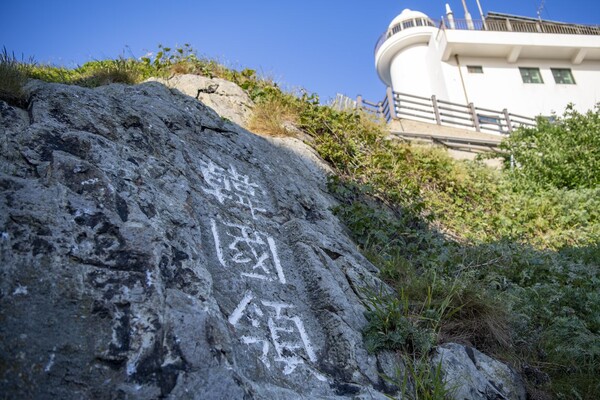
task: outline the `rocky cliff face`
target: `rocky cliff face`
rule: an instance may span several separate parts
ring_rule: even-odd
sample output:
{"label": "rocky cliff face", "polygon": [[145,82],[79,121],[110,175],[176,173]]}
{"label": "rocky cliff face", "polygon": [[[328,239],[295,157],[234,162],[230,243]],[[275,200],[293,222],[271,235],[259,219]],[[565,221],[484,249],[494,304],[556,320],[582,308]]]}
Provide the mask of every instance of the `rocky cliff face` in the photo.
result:
{"label": "rocky cliff face", "polygon": [[9,398],[111,399],[115,398],[232,399],[350,398],[381,399],[397,390],[380,378],[382,373],[393,371],[392,358],[367,354],[360,334],[366,322],[361,298],[366,287],[381,287],[374,267],[360,255],[329,208],[335,203],[326,192],[324,168],[310,149],[295,140],[267,139],[249,133],[195,99],[155,82],[134,86],[112,85],[95,89],[34,82],[29,85],[29,110],[14,108],[0,101],[2,152],[0,160],[0,274],[0,393]]}

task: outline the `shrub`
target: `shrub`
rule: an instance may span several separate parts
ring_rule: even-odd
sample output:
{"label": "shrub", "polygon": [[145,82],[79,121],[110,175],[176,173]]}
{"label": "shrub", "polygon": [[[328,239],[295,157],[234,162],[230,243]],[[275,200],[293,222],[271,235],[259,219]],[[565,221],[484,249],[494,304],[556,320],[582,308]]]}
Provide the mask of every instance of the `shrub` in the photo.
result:
{"label": "shrub", "polygon": [[584,114],[578,112],[569,104],[562,118],[558,117],[553,121],[539,117],[535,128],[520,128],[500,145],[508,154],[505,159],[505,163],[508,167],[511,161],[516,163],[517,167],[512,170],[512,174],[517,181],[525,186],[540,186],[544,188],[552,187],[562,189],[587,188],[594,188],[600,186],[600,105]]}
{"label": "shrub", "polygon": [[[330,179],[330,191],[340,202],[334,211],[346,225],[366,256],[380,268],[382,278],[397,289],[397,297],[384,296],[370,300],[365,341],[371,349],[396,349],[408,354],[424,350],[422,339],[433,333],[434,342],[455,341],[471,344],[500,358],[513,360],[516,365],[523,363],[550,375],[554,396],[590,398],[596,385],[592,377],[600,371],[600,362],[595,344],[600,338],[600,302],[595,293],[600,293],[598,246],[600,242],[600,196],[597,189],[532,189],[517,185],[515,175],[494,172],[477,165],[450,161],[436,150],[420,149],[379,139],[378,135],[361,137],[360,133],[349,137],[322,129],[318,134],[332,136],[316,140],[329,145],[319,148],[323,157],[336,164],[339,176]],[[327,119],[322,126],[334,126]],[[566,375],[574,379],[568,386]]]}
{"label": "shrub", "polygon": [[48,65],[31,64],[26,66],[26,71],[28,78],[37,79],[47,82],[56,83],[71,84],[78,75],[75,71],[76,70]]}

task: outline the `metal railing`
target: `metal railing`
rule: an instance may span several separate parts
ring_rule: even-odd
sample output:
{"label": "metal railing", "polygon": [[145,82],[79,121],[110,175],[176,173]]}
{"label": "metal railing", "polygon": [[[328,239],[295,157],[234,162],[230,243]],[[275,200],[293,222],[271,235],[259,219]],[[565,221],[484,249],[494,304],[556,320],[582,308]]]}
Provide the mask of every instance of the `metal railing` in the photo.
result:
{"label": "metal railing", "polygon": [[466,129],[473,129],[478,132],[487,132],[503,134],[509,134],[519,126],[536,126],[535,118],[510,113],[507,109],[495,110],[477,107],[472,102],[466,105],[438,99],[434,96],[428,97],[419,96],[398,92],[394,92],[388,88],[385,98],[377,103],[365,101],[359,96],[356,101],[356,108],[381,117],[388,122],[394,119],[405,118],[423,122]]}
{"label": "metal railing", "polygon": [[571,24],[567,24],[545,21],[521,21],[508,18],[502,19],[496,17],[492,19],[486,19],[485,21],[475,20],[456,19],[450,20],[446,17],[440,21],[440,28],[454,30],[482,30],[506,32],[539,33],[564,34],[593,35],[600,35],[600,26]]}
{"label": "metal railing", "polygon": [[415,18],[394,25],[390,27],[384,32],[381,34],[376,43],[374,53],[376,53],[383,44],[388,39],[394,35],[403,31],[407,29],[415,28],[430,27],[436,27],[437,23],[433,20],[426,18]]}
{"label": "metal railing", "polygon": [[454,19],[450,20],[446,17],[439,20],[422,20],[428,22],[405,24],[413,20],[406,21],[388,28],[378,39],[376,43],[374,52],[376,54],[380,47],[390,38],[396,34],[408,29],[426,26],[439,26],[440,30],[448,29],[451,30],[483,30],[503,32],[517,32],[540,33],[563,34],[594,35],[600,35],[600,26],[596,25],[585,25],[561,23],[548,21],[535,21],[517,20],[509,18],[502,18],[495,16],[492,18],[486,18],[485,21],[479,20]]}
{"label": "metal railing", "polygon": [[344,111],[342,110],[355,109],[357,106],[357,101],[347,96],[338,93],[335,98],[331,104],[331,107],[337,110]]}
{"label": "metal railing", "polygon": [[391,120],[391,112],[389,104],[388,97],[386,96],[383,101],[376,103],[371,102],[363,99],[361,95],[357,96],[356,100],[341,94],[337,94],[336,99],[331,104],[332,107],[340,111],[359,109],[367,113],[377,117],[384,118],[387,123]]}
{"label": "metal railing", "polygon": [[421,133],[398,131],[389,131],[393,136],[399,139],[411,141],[426,142],[443,145],[443,146],[451,149],[478,153],[485,152],[497,152],[501,143],[501,139],[462,137],[434,134]]}

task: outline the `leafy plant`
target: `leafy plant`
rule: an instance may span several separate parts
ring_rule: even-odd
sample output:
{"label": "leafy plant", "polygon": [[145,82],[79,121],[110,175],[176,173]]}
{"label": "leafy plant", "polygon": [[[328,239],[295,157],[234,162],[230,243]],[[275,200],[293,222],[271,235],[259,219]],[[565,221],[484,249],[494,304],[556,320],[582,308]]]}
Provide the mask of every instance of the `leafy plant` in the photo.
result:
{"label": "leafy plant", "polygon": [[368,309],[367,316],[368,324],[365,330],[365,340],[368,350],[375,352],[382,349],[402,350],[412,354],[424,355],[429,352],[436,342],[435,331],[427,327],[422,327],[415,321],[410,318],[414,316],[410,313],[409,298],[392,296],[370,295],[367,304]]}
{"label": "leafy plant", "polygon": [[[447,160],[437,152],[374,140],[350,147],[351,153],[340,151],[338,176],[330,179],[330,192],[338,198],[339,204],[334,210],[346,225],[366,256],[380,268],[383,278],[397,289],[397,295],[371,298],[365,339],[371,349],[396,349],[408,355],[419,353],[419,339],[434,331],[435,342],[452,341],[467,342],[497,357],[531,365],[552,376],[552,392],[557,396],[591,398],[595,385],[591,378],[600,368],[594,343],[599,341],[598,319],[600,304],[592,293],[600,293],[598,262],[599,197],[597,189],[561,189],[515,190],[515,176],[487,170],[477,165],[466,165]],[[399,193],[395,186],[402,184],[404,178],[422,182],[419,192],[404,191]],[[576,385],[565,385],[565,376],[575,376]],[[322,156],[329,156],[330,148],[321,148]],[[345,139],[335,132],[333,142]],[[570,316],[565,320],[560,318],[566,312]]]}
{"label": "leafy plant", "polygon": [[[43,80],[49,82],[71,84],[88,87],[95,87],[112,83],[134,84],[139,83],[151,77],[169,78],[176,74],[194,74],[225,79],[235,82],[252,93],[265,88],[275,87],[273,82],[259,79],[254,70],[248,69],[237,71],[229,68],[216,61],[199,57],[194,49],[189,44],[185,44],[181,47],[170,47],[159,45],[158,50],[154,55],[143,56],[139,59],[122,57],[111,59],[90,61],[74,69],[49,65],[41,65],[30,62],[18,63],[14,57],[10,58],[5,49],[3,58],[7,61],[6,65],[14,72],[16,66],[25,79],[30,78]],[[12,82],[7,78],[6,83]]]}
{"label": "leafy plant", "polygon": [[543,117],[538,118],[536,128],[523,127],[519,129],[503,142],[501,146],[508,154],[505,161],[508,166],[511,161],[518,165],[512,171],[513,178],[525,186],[541,187],[545,188],[552,187],[561,189],[594,188],[600,186],[600,103],[595,110],[591,110],[584,114],[577,112],[572,105],[568,106],[562,118],[558,117],[551,121]]}

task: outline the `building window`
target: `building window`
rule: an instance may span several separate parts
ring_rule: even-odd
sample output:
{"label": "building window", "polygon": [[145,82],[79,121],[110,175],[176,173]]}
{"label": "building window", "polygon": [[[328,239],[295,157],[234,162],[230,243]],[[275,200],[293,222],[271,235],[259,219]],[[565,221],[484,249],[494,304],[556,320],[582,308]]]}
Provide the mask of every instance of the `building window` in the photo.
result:
{"label": "building window", "polygon": [[540,71],[539,68],[519,68],[522,79],[524,83],[544,84]]}
{"label": "building window", "polygon": [[555,81],[558,84],[575,84],[575,81],[572,74],[571,70],[566,68],[562,69],[556,68],[551,68],[552,73]]}
{"label": "building window", "polygon": [[405,29],[409,28],[414,27],[414,21],[412,20],[408,20],[403,22],[403,28]]}
{"label": "building window", "polygon": [[468,65],[467,68],[468,72],[471,73],[475,73],[482,74],[483,72],[483,70],[482,66],[478,66]]}

